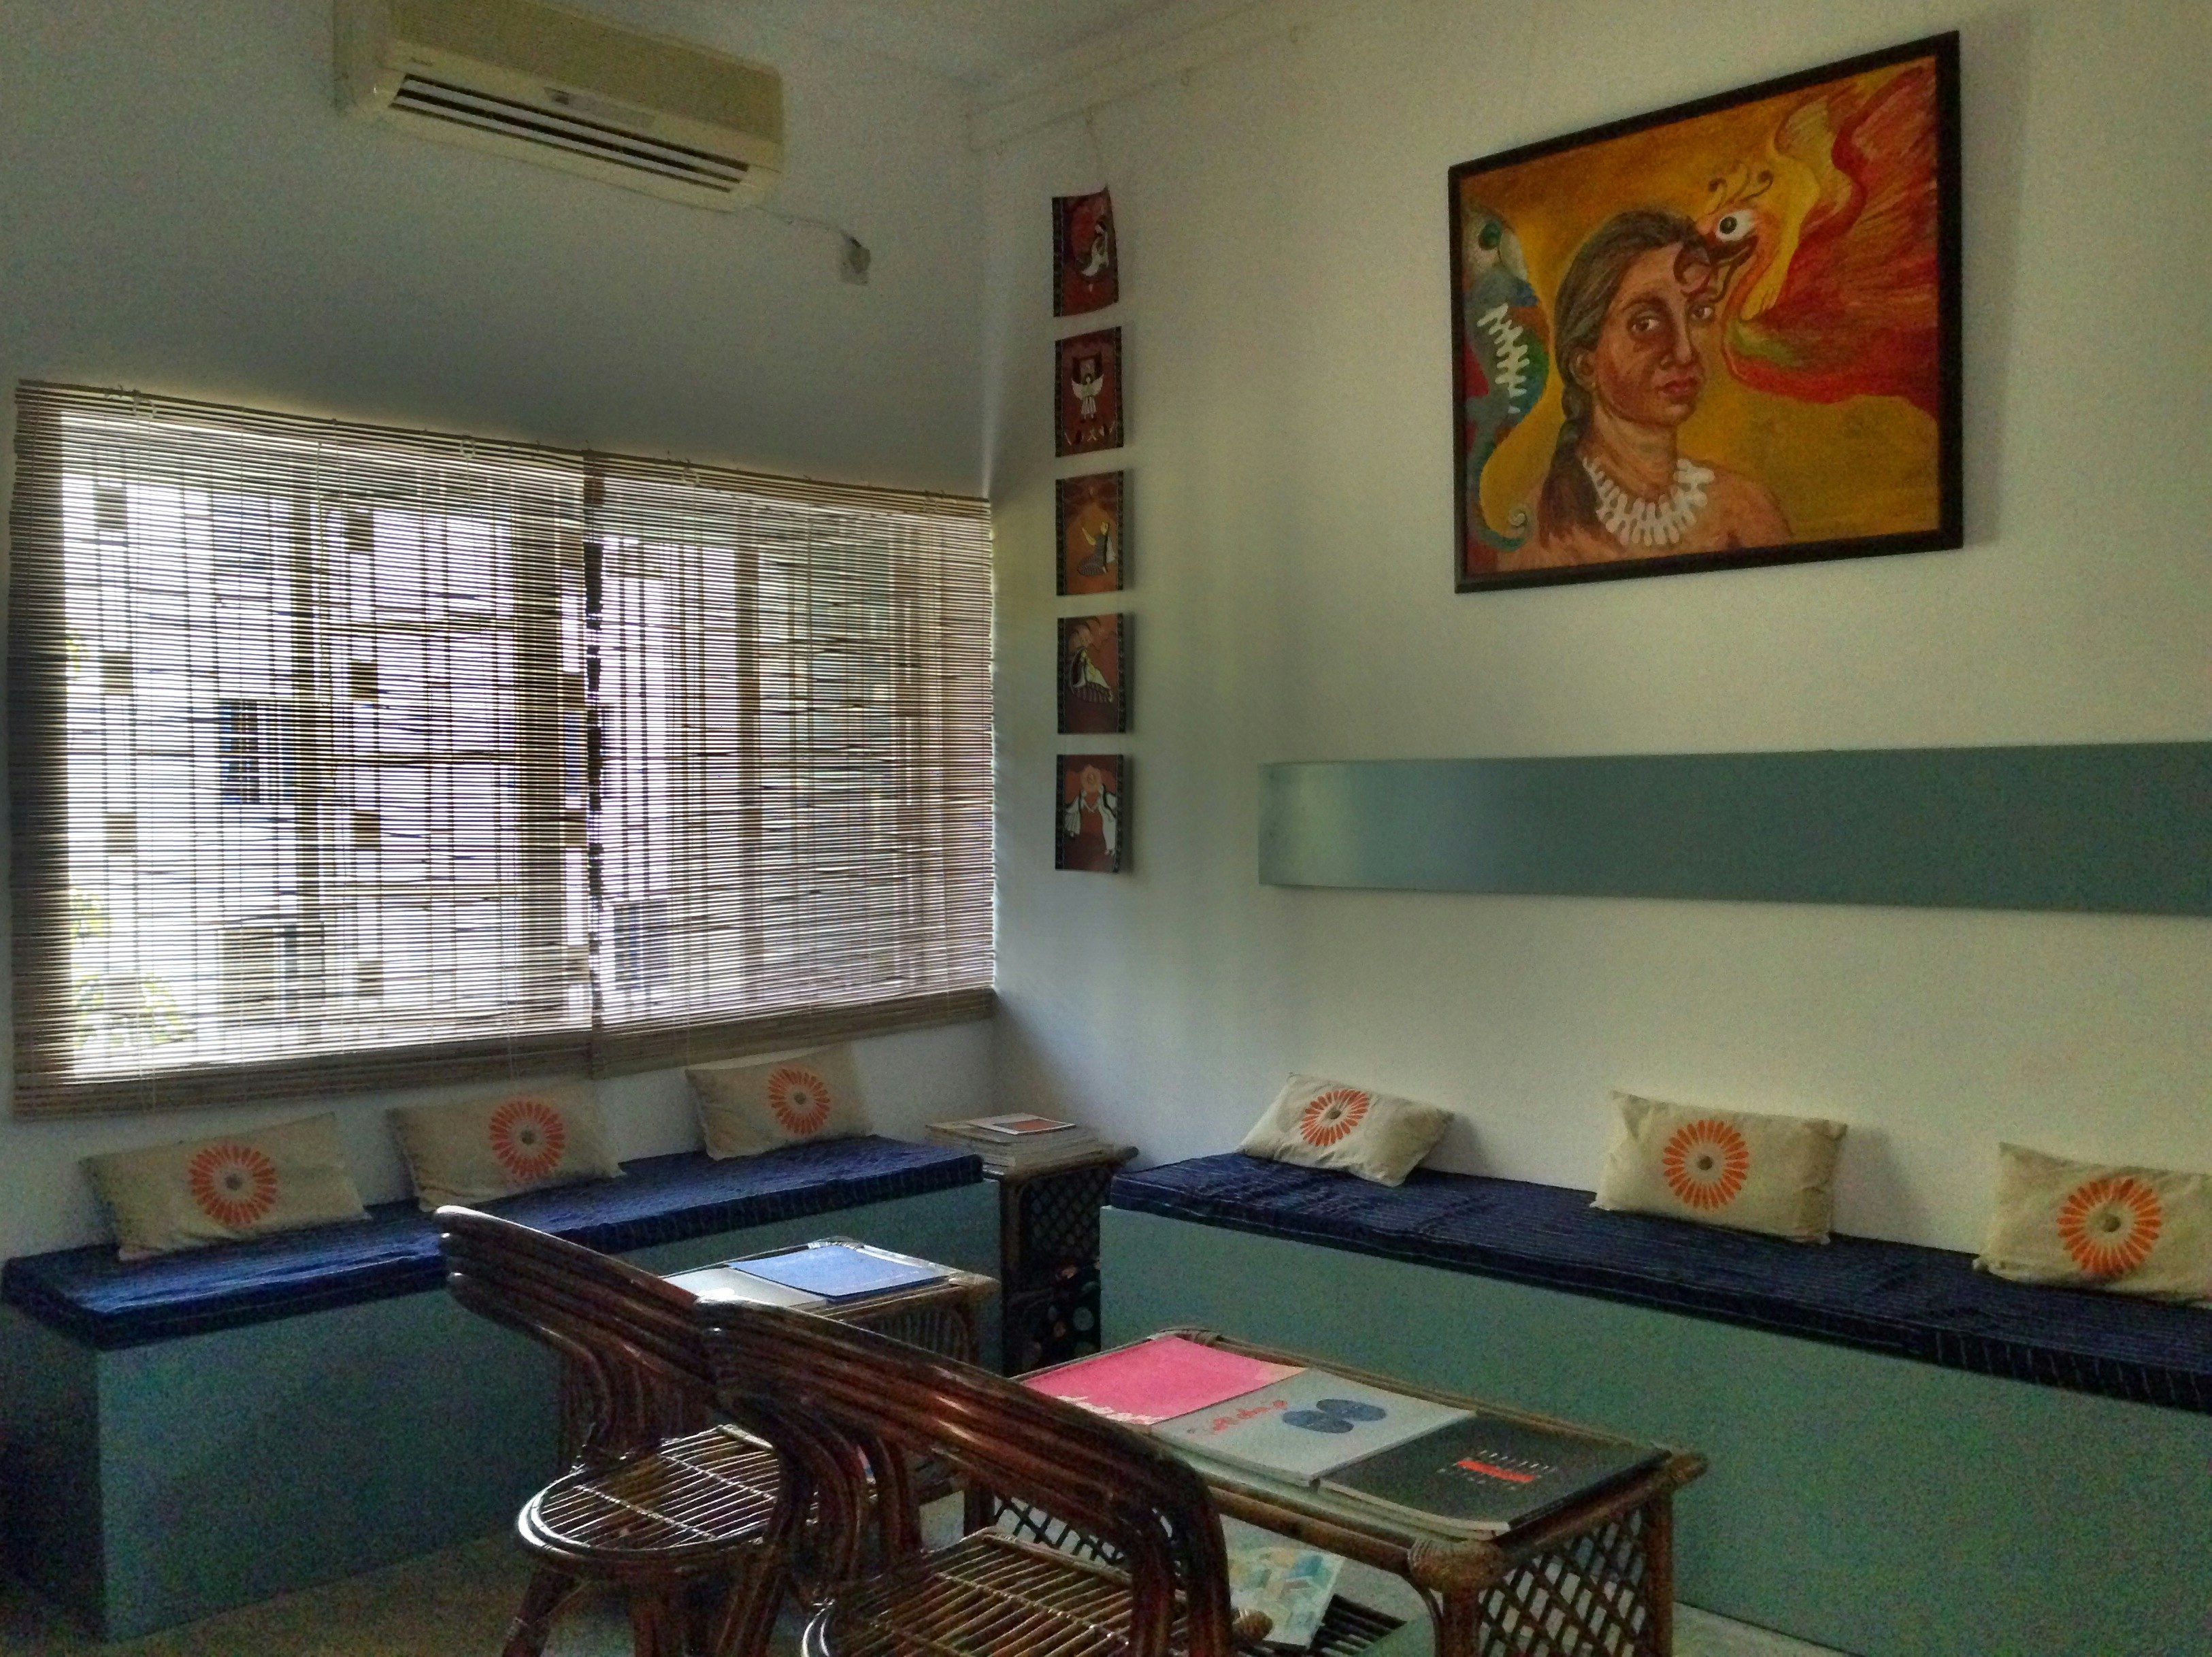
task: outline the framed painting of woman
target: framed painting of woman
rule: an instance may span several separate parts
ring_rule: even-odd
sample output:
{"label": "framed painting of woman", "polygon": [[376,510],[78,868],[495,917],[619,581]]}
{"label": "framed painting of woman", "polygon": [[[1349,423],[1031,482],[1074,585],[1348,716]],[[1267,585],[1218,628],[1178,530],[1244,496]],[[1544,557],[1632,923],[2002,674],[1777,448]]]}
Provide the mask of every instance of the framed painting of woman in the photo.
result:
{"label": "framed painting of woman", "polygon": [[1452,168],[1449,184],[1456,587],[1469,590],[1961,546],[1958,40],[1949,34]]}

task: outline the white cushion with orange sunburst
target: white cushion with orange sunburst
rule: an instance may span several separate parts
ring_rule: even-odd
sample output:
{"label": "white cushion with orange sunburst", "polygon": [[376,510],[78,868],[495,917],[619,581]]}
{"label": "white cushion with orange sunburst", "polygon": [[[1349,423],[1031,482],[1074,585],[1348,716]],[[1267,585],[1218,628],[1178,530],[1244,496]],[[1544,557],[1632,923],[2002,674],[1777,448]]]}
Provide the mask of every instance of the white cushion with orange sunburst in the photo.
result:
{"label": "white cushion with orange sunburst", "polygon": [[690,1067],[685,1073],[692,1088],[708,1154],[717,1159],[757,1154],[790,1143],[860,1136],[871,1131],[867,1111],[849,1045],[841,1045],[769,1059]]}
{"label": "white cushion with orange sunburst", "polygon": [[2212,1301],[2212,1176],[2151,1168],[2084,1164],[2011,1144],[2001,1144],[1996,1206],[1986,1245],[1975,1267],[2014,1281],[2060,1284],[2180,1301]]}
{"label": "white cushion with orange sunburst", "polygon": [[1445,1110],[1339,1082],[1294,1074],[1239,1147],[1247,1154],[1292,1164],[1348,1172],[1387,1185],[1400,1185],[1442,1137],[1452,1118]]}
{"label": "white cushion with orange sunburst", "polygon": [[1813,1242],[1828,1241],[1832,1215],[1832,1181],[1844,1124],[1822,1119],[1692,1107],[1615,1092],[1615,1126],[1592,1205],[1600,1209],[1654,1214]]}
{"label": "white cushion with orange sunburst", "polygon": [[387,1115],[422,1209],[428,1211],[443,1203],[490,1200],[542,1186],[621,1175],[622,1170],[609,1146],[592,1085],[582,1081],[511,1085],[453,1104],[395,1109]]}
{"label": "white cushion with orange sunburst", "polygon": [[112,1221],[122,1260],[365,1217],[362,1198],[344,1165],[335,1116],[327,1115],[198,1141],[131,1149],[87,1158],[85,1169]]}

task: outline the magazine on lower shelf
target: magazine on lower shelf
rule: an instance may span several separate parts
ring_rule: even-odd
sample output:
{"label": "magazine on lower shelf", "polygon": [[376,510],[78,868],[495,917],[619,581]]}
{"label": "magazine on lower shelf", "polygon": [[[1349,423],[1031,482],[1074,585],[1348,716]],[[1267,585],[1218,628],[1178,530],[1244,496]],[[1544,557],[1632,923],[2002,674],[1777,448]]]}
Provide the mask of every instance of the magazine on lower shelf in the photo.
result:
{"label": "magazine on lower shelf", "polygon": [[1322,1477],[1321,1488],[1422,1528],[1475,1538],[1489,1538],[1543,1516],[1665,1459],[1664,1448],[1585,1437],[1492,1416],[1476,1415],[1346,1465]]}
{"label": "magazine on lower shelf", "polygon": [[1270,1626],[1262,1643],[1293,1650],[1310,1649],[1326,1617],[1345,1561],[1341,1558],[1224,1517],[1222,1526],[1232,1612],[1241,1615],[1256,1611],[1268,1617]]}

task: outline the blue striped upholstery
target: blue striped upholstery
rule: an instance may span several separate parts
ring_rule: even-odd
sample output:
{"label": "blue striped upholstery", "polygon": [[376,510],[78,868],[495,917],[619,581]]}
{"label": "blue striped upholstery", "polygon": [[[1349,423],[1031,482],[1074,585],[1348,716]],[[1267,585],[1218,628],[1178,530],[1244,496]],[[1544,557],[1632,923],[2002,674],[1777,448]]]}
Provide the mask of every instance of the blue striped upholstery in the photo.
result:
{"label": "blue striped upholstery", "polygon": [[1111,1189],[1114,1206],[1565,1290],[1878,1351],[1943,1366],[2191,1411],[2212,1413],[2212,1312],[2106,1294],[2018,1284],[1973,1271],[1965,1253],[1842,1235],[1824,1246],[1591,1207],[1589,1192],[1504,1179],[1417,1170],[1401,1188],[1229,1153],[1118,1175]]}
{"label": "blue striped upholstery", "polygon": [[[440,1287],[445,1275],[432,1220],[409,1201],[374,1206],[368,1219],[120,1264],[106,1245],[9,1259],[0,1276],[0,1300],[86,1344],[109,1350]],[[618,1253],[978,1182],[982,1170],[976,1156],[944,1148],[866,1137],[791,1146],[753,1158],[713,1161],[699,1151],[645,1159],[626,1165],[625,1178],[546,1188],[483,1206],[603,1252]]]}

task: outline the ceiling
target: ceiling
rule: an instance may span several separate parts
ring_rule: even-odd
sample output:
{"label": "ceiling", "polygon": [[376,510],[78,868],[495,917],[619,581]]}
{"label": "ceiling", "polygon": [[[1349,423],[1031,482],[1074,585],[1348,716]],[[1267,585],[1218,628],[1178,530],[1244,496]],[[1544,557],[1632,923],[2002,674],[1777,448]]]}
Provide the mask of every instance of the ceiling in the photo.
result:
{"label": "ceiling", "polygon": [[1189,0],[722,0],[761,18],[921,66],[979,90],[999,84],[1097,39],[1115,33],[1156,13],[1190,9]]}

